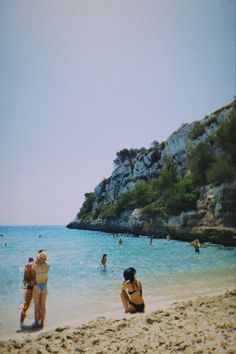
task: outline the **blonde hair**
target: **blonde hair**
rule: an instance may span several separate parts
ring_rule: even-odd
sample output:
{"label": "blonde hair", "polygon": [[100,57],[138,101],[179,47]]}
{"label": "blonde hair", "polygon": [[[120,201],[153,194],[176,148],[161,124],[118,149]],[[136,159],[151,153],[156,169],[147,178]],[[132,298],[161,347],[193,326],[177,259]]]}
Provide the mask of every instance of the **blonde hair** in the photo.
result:
{"label": "blonde hair", "polygon": [[47,252],[45,251],[43,251],[39,253],[38,252],[37,259],[41,261],[46,261],[48,257],[47,254]]}

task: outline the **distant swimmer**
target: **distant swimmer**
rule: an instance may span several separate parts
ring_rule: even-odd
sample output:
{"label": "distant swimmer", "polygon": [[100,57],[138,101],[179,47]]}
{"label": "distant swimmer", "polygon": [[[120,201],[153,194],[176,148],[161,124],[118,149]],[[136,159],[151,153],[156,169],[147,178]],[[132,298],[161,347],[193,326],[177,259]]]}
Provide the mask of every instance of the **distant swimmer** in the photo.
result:
{"label": "distant swimmer", "polygon": [[119,245],[120,243],[120,246],[123,242],[121,238],[118,240]]}
{"label": "distant swimmer", "polygon": [[107,258],[107,254],[103,254],[101,261],[101,265],[104,271],[106,268]]}
{"label": "distant swimmer", "polygon": [[0,237],[3,237],[5,235],[1,234],[0,233]]}
{"label": "distant swimmer", "polygon": [[5,241],[4,246],[7,246],[7,243]]}
{"label": "distant swimmer", "polygon": [[41,233],[40,235],[38,235],[39,238],[43,238],[42,237]]}
{"label": "distant swimmer", "polygon": [[195,250],[195,252],[199,253],[200,251],[201,245],[198,239],[195,239],[195,240],[191,242],[191,246],[192,244]]}
{"label": "distant swimmer", "polygon": [[168,242],[171,238],[169,234],[166,236],[167,241],[168,239]]}
{"label": "distant swimmer", "polygon": [[152,245],[153,239],[153,237],[151,237],[150,240],[150,245]]}

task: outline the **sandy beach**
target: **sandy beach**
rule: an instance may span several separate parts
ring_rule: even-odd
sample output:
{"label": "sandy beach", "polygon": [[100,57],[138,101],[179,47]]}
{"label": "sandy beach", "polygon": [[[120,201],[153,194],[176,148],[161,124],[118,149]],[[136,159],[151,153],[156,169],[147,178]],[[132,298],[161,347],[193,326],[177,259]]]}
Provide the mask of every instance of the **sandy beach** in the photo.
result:
{"label": "sandy beach", "polygon": [[101,317],[77,327],[67,326],[58,327],[52,330],[28,334],[24,333],[19,333],[17,338],[0,341],[0,353],[23,353],[37,354],[50,353],[153,353],[226,353],[231,354],[236,353],[236,290],[230,290],[221,295],[209,296],[202,296],[186,301],[175,302],[167,310],[160,310],[145,314],[125,315],[118,319]]}

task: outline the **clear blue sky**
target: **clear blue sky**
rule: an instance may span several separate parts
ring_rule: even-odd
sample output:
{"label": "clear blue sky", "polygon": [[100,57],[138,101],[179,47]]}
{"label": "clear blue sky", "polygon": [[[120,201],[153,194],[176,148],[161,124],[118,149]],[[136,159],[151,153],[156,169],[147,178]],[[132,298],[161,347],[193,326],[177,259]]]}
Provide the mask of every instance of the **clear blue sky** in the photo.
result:
{"label": "clear blue sky", "polygon": [[1,135],[0,164],[0,224],[65,224],[72,220],[83,202],[85,193],[91,191],[105,177],[110,176],[116,152],[124,148],[149,147],[152,141],[163,141],[183,123],[199,119],[231,101],[235,94],[235,0],[26,0],[0,0],[0,129]]}

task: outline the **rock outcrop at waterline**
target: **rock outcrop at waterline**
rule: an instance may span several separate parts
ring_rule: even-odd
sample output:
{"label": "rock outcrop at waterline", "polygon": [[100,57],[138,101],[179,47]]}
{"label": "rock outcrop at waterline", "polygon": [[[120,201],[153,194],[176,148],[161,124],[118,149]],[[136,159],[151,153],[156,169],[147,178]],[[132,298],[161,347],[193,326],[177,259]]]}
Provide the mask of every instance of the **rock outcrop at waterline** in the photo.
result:
{"label": "rock outcrop at waterline", "polygon": [[165,141],[160,144],[155,141],[150,149],[124,149],[118,152],[114,162],[115,168],[110,177],[104,180],[95,188],[94,193],[85,193],[85,201],[75,219],[66,226],[69,228],[73,228],[113,232],[132,233],[138,235],[150,235],[158,237],[165,237],[169,234],[172,238],[182,240],[192,240],[196,237],[204,241],[236,246],[236,160],[235,156],[236,142],[234,127],[236,120],[236,105],[234,100],[232,103],[218,110],[201,120],[188,124],[184,124]]}

